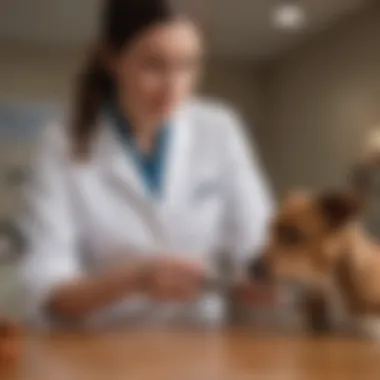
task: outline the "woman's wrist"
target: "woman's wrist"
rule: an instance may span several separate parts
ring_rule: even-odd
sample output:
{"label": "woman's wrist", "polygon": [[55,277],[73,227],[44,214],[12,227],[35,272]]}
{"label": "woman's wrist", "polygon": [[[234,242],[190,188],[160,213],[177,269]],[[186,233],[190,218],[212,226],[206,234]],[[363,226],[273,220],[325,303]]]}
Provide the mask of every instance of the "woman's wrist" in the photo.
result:
{"label": "woman's wrist", "polygon": [[147,290],[147,286],[150,280],[151,275],[153,267],[153,260],[149,259],[147,259],[139,262],[137,265],[135,273],[135,279],[136,291],[141,293],[145,293]]}

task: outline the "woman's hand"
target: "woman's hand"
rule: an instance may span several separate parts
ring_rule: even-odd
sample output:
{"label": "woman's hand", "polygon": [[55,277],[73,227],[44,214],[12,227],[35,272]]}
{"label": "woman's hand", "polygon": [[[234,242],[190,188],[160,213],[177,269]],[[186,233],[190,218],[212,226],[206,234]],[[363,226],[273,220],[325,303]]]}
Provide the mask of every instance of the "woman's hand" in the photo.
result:
{"label": "woman's hand", "polygon": [[57,288],[48,301],[46,306],[48,313],[56,317],[65,319],[80,320],[114,302],[122,300],[129,296],[142,291],[157,299],[166,300],[187,300],[196,298],[202,292],[203,282],[203,271],[200,265],[182,260],[166,258],[162,258],[148,262],[139,260],[135,262],[131,261],[115,268],[109,268],[103,272],[78,278]]}
{"label": "woman's hand", "polygon": [[147,269],[143,284],[143,290],[153,298],[163,301],[184,301],[196,299],[201,294],[203,286],[205,274],[201,265],[190,261],[167,257],[168,258],[160,258],[149,263]]}
{"label": "woman's hand", "polygon": [[247,306],[251,306],[260,305],[264,306],[267,305],[275,305],[278,301],[277,297],[276,292],[273,286],[252,281],[246,281],[237,285],[233,291],[233,295],[237,301]]}

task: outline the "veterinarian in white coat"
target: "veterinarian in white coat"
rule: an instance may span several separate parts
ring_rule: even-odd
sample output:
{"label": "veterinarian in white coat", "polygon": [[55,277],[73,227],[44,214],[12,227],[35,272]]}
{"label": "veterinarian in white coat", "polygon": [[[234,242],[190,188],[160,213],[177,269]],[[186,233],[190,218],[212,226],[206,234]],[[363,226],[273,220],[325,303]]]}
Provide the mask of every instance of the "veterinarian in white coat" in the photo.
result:
{"label": "veterinarian in white coat", "polygon": [[118,321],[145,323],[221,323],[225,316],[225,300],[215,289],[204,287],[205,280],[217,275],[219,255],[223,252],[230,254],[234,264],[236,278],[241,278],[247,260],[259,251],[266,237],[267,224],[271,213],[271,200],[257,158],[249,147],[240,122],[231,110],[213,103],[191,98],[191,92],[198,73],[202,48],[200,32],[192,21],[169,8],[161,1],[121,2],[108,0],[106,9],[102,45],[80,80],[76,114],[73,122],[61,122],[46,128],[37,151],[37,164],[33,182],[28,189],[29,211],[25,227],[31,242],[22,270],[26,294],[27,317],[34,322],[95,326]]}

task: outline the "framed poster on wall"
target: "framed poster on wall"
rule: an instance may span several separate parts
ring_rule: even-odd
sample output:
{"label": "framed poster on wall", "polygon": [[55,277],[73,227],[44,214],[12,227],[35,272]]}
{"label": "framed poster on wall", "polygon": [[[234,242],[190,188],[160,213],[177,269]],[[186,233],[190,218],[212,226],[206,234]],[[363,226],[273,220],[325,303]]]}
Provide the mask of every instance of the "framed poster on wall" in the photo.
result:
{"label": "framed poster on wall", "polygon": [[0,264],[11,259],[19,254],[24,246],[23,236],[19,227],[20,214],[23,212],[23,191],[28,180],[31,161],[36,140],[40,130],[52,120],[58,116],[58,108],[52,104],[33,102],[18,102],[9,104],[0,104]]}

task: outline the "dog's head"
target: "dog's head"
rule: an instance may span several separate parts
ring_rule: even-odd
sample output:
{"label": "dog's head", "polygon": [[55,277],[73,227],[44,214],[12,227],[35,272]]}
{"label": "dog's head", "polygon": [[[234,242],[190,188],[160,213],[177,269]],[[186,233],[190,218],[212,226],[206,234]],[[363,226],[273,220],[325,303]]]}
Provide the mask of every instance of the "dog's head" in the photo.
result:
{"label": "dog's head", "polygon": [[347,228],[358,213],[359,209],[358,202],[350,195],[343,192],[331,192],[315,196],[307,193],[293,194],[286,198],[280,207],[271,227],[269,243],[260,258],[253,263],[250,270],[252,276],[262,280],[283,280],[310,286],[324,281],[331,272],[332,267],[342,249],[342,245]]}

